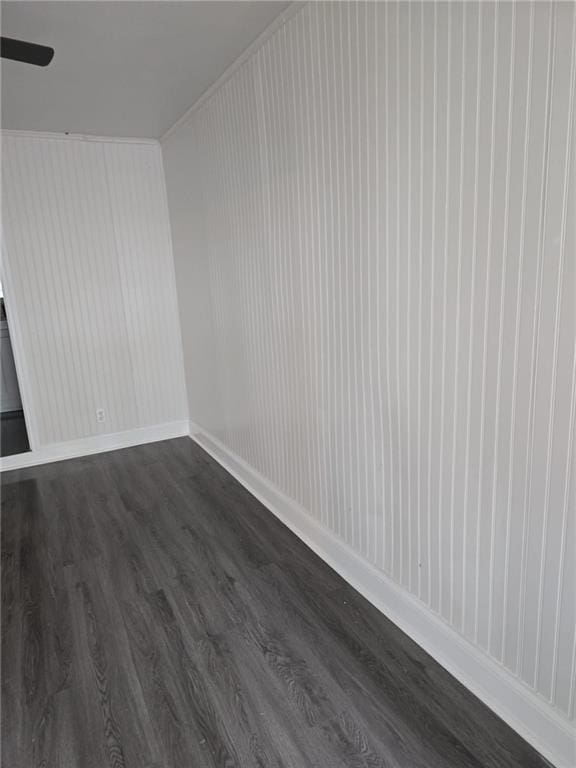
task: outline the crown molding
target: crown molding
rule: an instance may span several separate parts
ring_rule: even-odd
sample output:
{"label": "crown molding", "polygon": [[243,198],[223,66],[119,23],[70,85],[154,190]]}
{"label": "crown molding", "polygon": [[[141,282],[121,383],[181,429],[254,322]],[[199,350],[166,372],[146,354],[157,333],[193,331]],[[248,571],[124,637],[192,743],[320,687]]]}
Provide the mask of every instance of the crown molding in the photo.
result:
{"label": "crown molding", "polygon": [[125,137],[97,136],[96,135],[60,132],[50,132],[8,129],[0,129],[0,137],[5,137],[35,139],[43,139],[69,141],[77,141],[101,143],[119,143],[134,144],[157,145],[159,144],[158,140],[149,138]]}
{"label": "crown molding", "polygon": [[223,86],[238,69],[262,47],[267,40],[289,20],[297,14],[310,0],[293,2],[263,30],[263,31],[220,76],[160,138],[160,143],[166,141],[177,129],[186,124],[196,110],[209,99],[218,90]]}

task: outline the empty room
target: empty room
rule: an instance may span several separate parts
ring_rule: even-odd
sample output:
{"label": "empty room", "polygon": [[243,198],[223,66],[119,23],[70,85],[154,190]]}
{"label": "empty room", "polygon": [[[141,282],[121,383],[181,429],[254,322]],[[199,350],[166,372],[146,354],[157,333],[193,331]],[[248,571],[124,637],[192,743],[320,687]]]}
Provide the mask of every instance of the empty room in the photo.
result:
{"label": "empty room", "polygon": [[576,768],[576,128],[576,3],[545,0],[291,2],[238,0],[1,0],[0,262],[1,386],[1,763],[4,768]]}

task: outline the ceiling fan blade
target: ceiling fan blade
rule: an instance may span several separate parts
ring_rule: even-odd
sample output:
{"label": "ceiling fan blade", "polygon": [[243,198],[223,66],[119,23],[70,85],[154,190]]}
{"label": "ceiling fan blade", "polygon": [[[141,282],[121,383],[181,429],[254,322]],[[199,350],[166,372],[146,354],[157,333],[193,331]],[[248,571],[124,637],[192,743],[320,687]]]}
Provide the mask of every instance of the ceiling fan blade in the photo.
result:
{"label": "ceiling fan blade", "polygon": [[0,57],[27,63],[38,66],[45,67],[50,63],[54,55],[54,49],[50,47],[4,37],[0,37]]}

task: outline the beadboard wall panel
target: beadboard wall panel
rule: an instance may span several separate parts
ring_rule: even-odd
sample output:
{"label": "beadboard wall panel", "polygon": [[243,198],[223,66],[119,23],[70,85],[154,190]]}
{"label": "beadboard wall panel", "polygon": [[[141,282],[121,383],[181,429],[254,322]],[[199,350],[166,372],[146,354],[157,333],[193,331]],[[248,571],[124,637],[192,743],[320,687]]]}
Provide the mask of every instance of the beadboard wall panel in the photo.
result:
{"label": "beadboard wall panel", "polygon": [[[186,419],[187,415],[179,325],[161,153],[158,145],[104,142],[7,134],[2,137],[3,181],[3,273],[9,310],[17,331],[27,387],[27,413],[33,448]],[[105,422],[97,422],[96,409],[105,410]]]}
{"label": "beadboard wall panel", "polygon": [[187,369],[191,419],[420,601],[525,686],[557,718],[573,720],[575,659],[574,348],[574,161],[575,6],[568,3],[310,3],[287,22],[163,143]]}

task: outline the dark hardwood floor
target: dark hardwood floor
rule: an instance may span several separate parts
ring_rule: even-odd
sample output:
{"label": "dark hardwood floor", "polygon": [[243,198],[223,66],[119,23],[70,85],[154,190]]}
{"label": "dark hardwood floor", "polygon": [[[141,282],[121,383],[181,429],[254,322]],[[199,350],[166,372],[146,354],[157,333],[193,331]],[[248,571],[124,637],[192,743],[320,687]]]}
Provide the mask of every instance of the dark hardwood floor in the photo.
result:
{"label": "dark hardwood floor", "polygon": [[201,768],[212,766],[319,768],[530,768],[547,765],[525,742],[329,568],[194,443],[185,438],[2,475],[2,765],[8,768]]}

